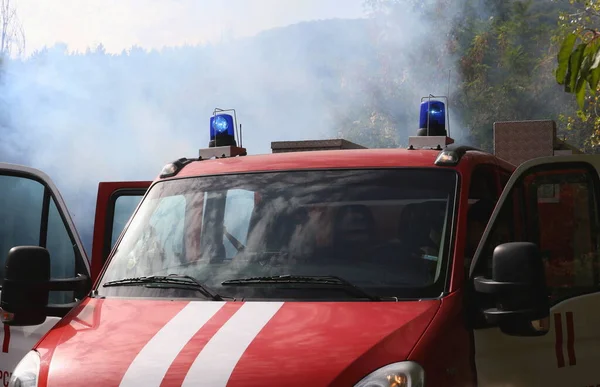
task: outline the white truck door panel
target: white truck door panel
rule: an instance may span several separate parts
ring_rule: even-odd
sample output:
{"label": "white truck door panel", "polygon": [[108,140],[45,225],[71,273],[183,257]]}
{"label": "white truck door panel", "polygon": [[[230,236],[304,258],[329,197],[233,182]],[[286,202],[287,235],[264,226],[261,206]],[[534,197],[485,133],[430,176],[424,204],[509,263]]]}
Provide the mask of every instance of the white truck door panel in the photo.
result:
{"label": "white truck door panel", "polygon": [[546,334],[534,337],[520,337],[503,334],[497,326],[474,330],[474,347],[478,386],[550,386],[579,387],[600,385],[600,330],[600,244],[600,180],[598,176],[600,168],[600,155],[575,155],[535,159],[522,164],[513,174],[501,196],[479,245],[471,269],[470,277],[483,274],[490,277],[492,249],[500,243],[523,241],[537,243],[544,261],[551,310],[548,318],[534,322]]}
{"label": "white truck door panel", "polygon": [[44,323],[36,326],[17,327],[5,325],[0,333],[2,348],[0,355],[0,385],[7,386],[13,370],[26,353],[29,352],[38,341],[61,319],[57,317],[47,317]]}
{"label": "white truck door panel", "polygon": [[600,314],[591,312],[600,304],[600,293],[594,293],[569,299],[552,307],[550,317],[544,323],[548,324],[549,332],[542,337],[517,337],[505,335],[497,328],[491,328],[474,331],[476,362],[479,386],[571,386],[575,387],[600,385],[600,371],[598,367],[600,342],[600,335],[596,332],[600,322]]}
{"label": "white truck door panel", "polygon": [[[3,270],[6,257],[12,247],[20,245],[34,245],[46,247],[51,254],[51,278],[69,278],[81,273],[89,276],[89,264],[78,235],[63,200],[54,184],[47,175],[33,168],[5,163],[0,163],[0,286],[4,275]],[[44,323],[36,326],[19,327],[4,325],[0,332],[1,341],[0,362],[0,383],[7,384],[13,369],[21,359],[60,318],[48,316]],[[50,303],[66,303],[75,301],[73,292],[50,292]]]}

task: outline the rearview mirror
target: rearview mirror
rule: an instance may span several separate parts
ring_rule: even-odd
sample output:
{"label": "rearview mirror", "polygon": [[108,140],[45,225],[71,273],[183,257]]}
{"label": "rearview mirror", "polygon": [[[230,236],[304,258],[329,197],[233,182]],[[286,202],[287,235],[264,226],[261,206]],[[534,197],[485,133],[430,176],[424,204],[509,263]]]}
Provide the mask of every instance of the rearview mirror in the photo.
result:
{"label": "rearview mirror", "polygon": [[492,279],[481,277],[474,278],[474,287],[477,292],[492,294],[496,307],[483,310],[484,315],[489,322],[497,324],[505,334],[520,336],[536,336],[544,334],[548,331],[535,326],[534,321],[544,319],[550,315],[548,296],[545,278],[544,265],[538,248],[535,244],[526,242],[512,242],[498,245],[493,252],[492,263]]}
{"label": "rearview mirror", "polygon": [[50,291],[74,291],[77,297],[84,297],[91,287],[91,282],[89,276],[79,274],[73,278],[51,279],[50,258],[48,250],[42,247],[34,246],[18,246],[11,249],[8,254],[5,267],[5,276],[0,298],[0,306],[3,312],[0,318],[1,322],[8,325],[20,326],[37,325],[42,324],[48,316],[64,317],[78,302],[76,298],[74,302],[48,305]]}
{"label": "rearview mirror", "polygon": [[50,279],[50,257],[47,249],[36,246],[18,246],[11,249],[8,254],[5,266],[5,275],[0,300],[0,307],[9,314],[3,313],[2,322],[8,325],[35,325],[42,324],[46,318],[46,308],[49,298],[48,283]]}

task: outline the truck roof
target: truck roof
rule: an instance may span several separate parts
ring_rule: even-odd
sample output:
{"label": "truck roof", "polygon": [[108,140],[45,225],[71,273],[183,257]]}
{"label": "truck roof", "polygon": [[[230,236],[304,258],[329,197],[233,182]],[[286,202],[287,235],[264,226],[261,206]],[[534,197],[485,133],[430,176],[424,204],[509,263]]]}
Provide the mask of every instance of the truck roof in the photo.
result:
{"label": "truck roof", "polygon": [[[309,169],[360,168],[424,167],[430,167],[439,168],[434,163],[441,150],[435,150],[392,148],[394,149],[360,149],[326,150],[254,155],[247,156],[194,161],[186,165],[174,178],[221,174],[269,171],[304,170]],[[459,165],[487,162],[496,164],[511,171],[516,167],[490,154],[480,151],[469,151],[463,156]]]}

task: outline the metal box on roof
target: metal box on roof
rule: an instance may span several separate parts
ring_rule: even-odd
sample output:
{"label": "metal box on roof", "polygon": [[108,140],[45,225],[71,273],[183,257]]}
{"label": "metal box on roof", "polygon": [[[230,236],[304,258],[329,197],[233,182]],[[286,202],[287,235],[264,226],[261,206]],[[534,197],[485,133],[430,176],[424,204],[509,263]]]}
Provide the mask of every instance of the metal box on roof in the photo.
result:
{"label": "metal box on roof", "polygon": [[367,147],[342,139],[326,139],[324,140],[313,140],[291,141],[279,141],[271,142],[272,153],[297,152],[305,151],[326,150],[349,149],[366,149]]}
{"label": "metal box on roof", "polygon": [[494,137],[494,154],[498,157],[518,166],[522,163],[533,158],[565,154],[577,154],[582,152],[578,149],[557,138],[556,131],[556,123],[552,120],[526,120],[522,121],[511,121],[495,122],[493,127]]}

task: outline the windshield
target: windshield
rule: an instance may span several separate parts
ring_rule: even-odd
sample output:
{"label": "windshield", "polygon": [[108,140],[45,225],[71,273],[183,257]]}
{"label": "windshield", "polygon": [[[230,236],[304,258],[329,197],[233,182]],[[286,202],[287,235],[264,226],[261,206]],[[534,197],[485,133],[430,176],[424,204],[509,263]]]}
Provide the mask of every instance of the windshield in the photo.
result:
{"label": "windshield", "polygon": [[156,297],[197,297],[192,290],[145,286],[102,286],[109,281],[157,275],[189,275],[222,296],[240,299],[300,299],[323,300],[351,299],[352,295],[334,287],[286,285],[274,282],[244,286],[238,282],[222,284],[226,281],[252,277],[287,276],[336,276],[375,295],[414,299],[439,296],[443,289],[449,253],[450,228],[453,221],[456,175],[453,170],[426,169],[389,169],[327,170],[253,173],[186,178],[156,183],[149,191],[118,246],[97,288],[99,296]]}

